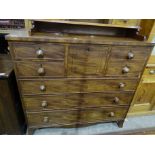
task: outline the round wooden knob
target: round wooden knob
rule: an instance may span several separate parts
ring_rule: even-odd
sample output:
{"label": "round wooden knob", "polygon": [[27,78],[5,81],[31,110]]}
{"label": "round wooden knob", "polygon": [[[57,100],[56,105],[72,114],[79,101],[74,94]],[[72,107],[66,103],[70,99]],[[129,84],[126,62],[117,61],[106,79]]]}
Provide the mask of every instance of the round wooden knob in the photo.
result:
{"label": "round wooden knob", "polygon": [[124,88],[125,86],[125,84],[123,83],[119,83],[119,88]]}
{"label": "round wooden knob", "polygon": [[43,108],[47,107],[47,101],[42,101],[41,105]]}
{"label": "round wooden knob", "polygon": [[109,116],[112,117],[116,116],[115,115],[115,113],[114,112],[110,112]]}
{"label": "round wooden knob", "polygon": [[45,91],[46,89],[45,85],[40,85],[40,89],[41,91]]}
{"label": "round wooden knob", "polygon": [[114,98],[114,103],[119,103],[119,98],[117,97]]}
{"label": "round wooden knob", "polygon": [[39,75],[45,75],[45,69],[42,67],[40,67],[37,72],[38,72]]}
{"label": "round wooden knob", "polygon": [[43,119],[43,122],[46,123],[50,120],[49,119],[46,115]]}
{"label": "round wooden knob", "polygon": [[131,52],[129,52],[128,55],[128,59],[133,59],[134,58],[134,54]]}
{"label": "round wooden knob", "polygon": [[128,73],[130,70],[126,65],[122,70],[122,73]]}
{"label": "round wooden knob", "polygon": [[44,57],[44,53],[43,50],[40,49],[36,51],[36,54],[38,58],[43,58]]}

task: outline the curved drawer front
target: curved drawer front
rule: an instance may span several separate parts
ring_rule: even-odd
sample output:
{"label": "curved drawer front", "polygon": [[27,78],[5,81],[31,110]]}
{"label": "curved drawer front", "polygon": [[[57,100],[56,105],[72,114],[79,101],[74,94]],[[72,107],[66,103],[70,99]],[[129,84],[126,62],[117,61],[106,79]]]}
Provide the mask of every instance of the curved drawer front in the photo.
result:
{"label": "curved drawer front", "polygon": [[39,59],[37,60],[44,59],[48,59],[61,60],[65,59],[64,58],[65,53],[64,55],[65,48],[64,45],[59,44],[45,43],[33,43],[26,42],[24,43],[15,43],[11,44],[13,45],[13,53],[14,59]]}
{"label": "curved drawer front", "polygon": [[132,97],[133,93],[123,92],[125,93],[83,93],[73,94],[55,95],[47,95],[27,96],[23,97],[23,101],[25,105],[27,111],[35,111],[40,110],[38,111],[46,110],[65,109],[77,108],[82,107],[97,107],[108,106],[112,106],[116,107],[122,105],[129,105],[132,99]]}
{"label": "curved drawer front", "polygon": [[81,110],[81,115],[79,123],[81,124],[90,123],[96,123],[106,121],[110,121],[121,120],[125,118],[128,108],[101,108],[97,109],[97,108],[95,109],[87,109]]}
{"label": "curved drawer front", "polygon": [[110,60],[108,66],[107,73],[106,71],[106,76],[127,76],[138,77],[140,76],[142,72],[144,67],[145,61],[137,60],[132,60],[128,61],[122,60],[116,60],[114,61]]}
{"label": "curved drawer front", "polygon": [[115,60],[120,59],[129,60],[133,59],[131,60],[143,60],[143,61],[147,60],[148,57],[152,48],[150,47],[151,48],[147,47],[134,47],[130,46],[132,47],[128,46],[119,46],[115,47],[112,47],[111,52],[111,58],[109,59]]}
{"label": "curved drawer front", "polygon": [[20,87],[23,94],[52,94],[63,93],[86,92],[95,92],[114,91],[132,91],[136,89],[137,84],[138,80],[134,80],[118,79],[91,79],[87,80],[71,79],[46,79],[40,80],[34,79],[36,80],[19,80]]}
{"label": "curved drawer front", "polygon": [[49,125],[53,127],[61,126],[66,125],[75,125],[77,122],[77,112],[79,112],[74,110],[66,111],[55,111],[57,110],[48,112],[40,113],[27,113],[27,115],[29,126],[49,126]]}
{"label": "curved drawer front", "polygon": [[21,61],[17,61],[15,64],[16,66],[16,70],[19,77],[37,77],[35,76],[44,77],[50,76],[53,77],[64,77],[64,70],[65,72],[64,66],[64,62],[62,61],[45,62],[33,62],[23,61],[25,62]]}

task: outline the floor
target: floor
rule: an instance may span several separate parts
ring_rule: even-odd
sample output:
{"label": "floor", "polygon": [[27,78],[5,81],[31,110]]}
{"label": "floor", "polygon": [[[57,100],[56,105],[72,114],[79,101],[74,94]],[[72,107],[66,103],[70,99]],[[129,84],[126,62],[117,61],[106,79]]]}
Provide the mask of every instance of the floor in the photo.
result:
{"label": "floor", "polygon": [[155,115],[151,115],[147,116],[142,116],[132,117],[128,117],[125,121],[123,128],[118,128],[117,124],[113,123],[104,123],[95,125],[87,126],[89,127],[73,128],[49,128],[39,129],[35,130],[34,134],[37,135],[86,135],[103,134],[114,134],[126,132],[131,131],[129,132],[134,131],[140,129],[144,129],[155,128]]}

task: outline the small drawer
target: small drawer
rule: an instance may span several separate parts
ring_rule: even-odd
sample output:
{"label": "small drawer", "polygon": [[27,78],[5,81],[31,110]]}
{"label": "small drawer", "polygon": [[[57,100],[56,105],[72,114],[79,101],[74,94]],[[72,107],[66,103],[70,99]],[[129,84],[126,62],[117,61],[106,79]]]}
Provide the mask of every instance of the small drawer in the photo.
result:
{"label": "small drawer", "polygon": [[106,56],[109,50],[107,46],[97,45],[71,45],[73,46],[69,46],[68,59],[68,71],[67,73],[68,77],[83,77],[94,76],[98,76],[103,77],[104,75],[104,68],[106,60]]}
{"label": "small drawer", "polygon": [[115,61],[109,61],[108,67],[107,69],[106,76],[126,76],[139,77],[141,74],[142,73],[145,61],[142,62],[141,60],[133,60],[129,61],[121,60],[117,60]]}
{"label": "small drawer", "polygon": [[112,24],[126,26],[138,26],[140,21],[141,20],[135,19],[114,19],[113,21],[112,19]]}
{"label": "small drawer", "polygon": [[19,80],[19,85],[20,83],[21,90],[24,95],[33,94],[49,94],[68,93],[88,92],[93,92],[118,91],[134,91],[136,88],[138,80],[134,80],[118,79],[89,79],[85,80],[73,79],[47,79],[39,80],[36,79],[32,80]]}
{"label": "small drawer", "polygon": [[64,77],[64,62],[62,61],[43,62],[37,62],[21,61],[17,61],[15,64],[17,73],[19,77],[32,77],[37,76],[42,77],[46,76],[59,77]]}
{"label": "small drawer", "polygon": [[110,60],[112,61],[113,60],[123,59],[126,60],[138,60],[136,59],[142,60],[142,62],[148,59],[148,55],[149,56],[152,49],[152,47],[148,48],[150,47],[140,47],[124,46],[118,46],[120,47],[116,46],[118,47],[112,47]]}
{"label": "small drawer", "polygon": [[64,59],[64,55],[65,49],[64,45],[59,44],[45,43],[33,43],[25,42],[21,43],[15,42],[17,43],[12,43],[13,51],[13,55],[14,59],[47,59],[62,60]]}
{"label": "small drawer", "polygon": [[128,108],[124,108],[125,107],[121,108],[99,108],[85,109],[81,110],[81,114],[79,115],[81,115],[79,123],[81,124],[90,123],[108,122],[109,121],[121,120],[125,118],[126,114],[127,114]]}
{"label": "small drawer", "polygon": [[55,111],[46,112],[40,113],[42,112],[28,113],[27,112],[27,117],[29,125],[30,126],[48,126],[55,127],[69,125],[75,125],[77,122],[77,112],[76,110],[64,111],[59,111],[55,110]]}

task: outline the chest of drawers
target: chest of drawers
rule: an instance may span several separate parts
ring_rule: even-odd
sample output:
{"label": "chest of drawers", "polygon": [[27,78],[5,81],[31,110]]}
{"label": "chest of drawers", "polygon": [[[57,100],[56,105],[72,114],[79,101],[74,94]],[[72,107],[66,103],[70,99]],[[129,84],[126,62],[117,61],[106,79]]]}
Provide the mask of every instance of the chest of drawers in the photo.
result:
{"label": "chest of drawers", "polygon": [[117,122],[119,127],[122,127],[125,118],[145,65],[154,45],[148,43],[136,41],[127,41],[119,39],[111,41],[101,37],[99,38],[90,36],[89,38],[82,37],[58,36],[49,37],[31,36],[8,36],[9,44],[19,87],[23,105],[28,124],[29,132],[37,128],[50,127],[77,127],[90,124],[106,122]]}

